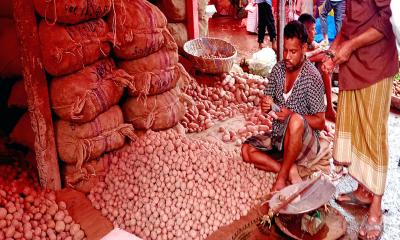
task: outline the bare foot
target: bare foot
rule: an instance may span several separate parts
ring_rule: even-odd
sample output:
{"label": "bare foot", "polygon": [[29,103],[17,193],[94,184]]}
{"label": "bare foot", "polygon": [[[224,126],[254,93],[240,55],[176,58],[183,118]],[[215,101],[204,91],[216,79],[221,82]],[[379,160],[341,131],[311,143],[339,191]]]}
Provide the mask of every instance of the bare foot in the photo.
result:
{"label": "bare foot", "polygon": [[280,190],[284,188],[285,186],[286,188],[286,181],[283,179],[277,179],[273,186],[271,190],[271,192],[275,192]]}
{"label": "bare foot", "polygon": [[298,169],[296,164],[294,164],[291,168],[289,172],[289,179],[292,184],[294,184],[302,181],[302,179],[298,172]]}

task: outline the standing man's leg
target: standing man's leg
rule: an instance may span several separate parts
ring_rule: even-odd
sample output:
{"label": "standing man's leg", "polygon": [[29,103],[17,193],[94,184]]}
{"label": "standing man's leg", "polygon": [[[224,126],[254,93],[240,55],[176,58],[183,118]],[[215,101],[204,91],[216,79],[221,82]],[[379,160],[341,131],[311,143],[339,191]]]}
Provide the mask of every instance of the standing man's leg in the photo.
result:
{"label": "standing man's leg", "polygon": [[339,33],[340,30],[342,26],[342,22],[344,17],[345,9],[345,1],[347,0],[343,0],[343,1],[336,2],[332,5],[334,10],[334,16],[335,24],[336,34]]}
{"label": "standing man's leg", "polygon": [[258,4],[258,38],[259,48],[262,48],[265,36],[265,31],[267,24],[267,9],[268,3],[264,2]]}
{"label": "standing man's leg", "polygon": [[267,28],[268,32],[272,46],[272,48],[274,51],[278,51],[277,50],[276,33],[274,15],[273,16],[272,6],[268,4],[267,5],[267,10],[266,8],[267,14],[267,22],[266,20]]}
{"label": "standing man's leg", "polygon": [[328,35],[327,24],[327,17],[329,13],[332,9],[332,5],[330,0],[326,0],[323,7],[320,17],[321,25],[321,29],[324,39],[324,40],[328,45],[329,43]]}

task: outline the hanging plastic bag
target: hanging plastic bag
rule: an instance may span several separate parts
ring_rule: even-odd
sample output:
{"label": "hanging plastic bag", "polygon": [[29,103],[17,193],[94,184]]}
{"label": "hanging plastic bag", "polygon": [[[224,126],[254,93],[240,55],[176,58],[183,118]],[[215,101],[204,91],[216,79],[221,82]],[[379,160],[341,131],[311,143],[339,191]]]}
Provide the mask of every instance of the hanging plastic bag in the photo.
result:
{"label": "hanging plastic bag", "polygon": [[249,67],[250,73],[258,75],[265,77],[269,77],[268,76],[272,70],[273,66],[276,64],[277,60],[275,52],[270,48],[263,48],[263,49],[253,54],[251,59],[248,60]]}
{"label": "hanging plastic bag", "polygon": [[396,37],[397,41],[397,46],[399,52],[400,50],[400,14],[398,14],[398,10],[400,9],[400,1],[396,0],[398,1],[393,0],[390,5],[391,9],[392,15],[390,19],[391,23],[392,23],[393,31]]}

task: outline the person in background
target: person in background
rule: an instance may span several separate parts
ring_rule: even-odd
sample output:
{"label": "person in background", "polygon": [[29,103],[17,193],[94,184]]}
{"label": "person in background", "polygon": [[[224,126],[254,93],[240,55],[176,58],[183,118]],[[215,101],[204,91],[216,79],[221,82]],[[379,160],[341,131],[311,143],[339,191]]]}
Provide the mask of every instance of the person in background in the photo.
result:
{"label": "person in background", "polygon": [[345,9],[346,0],[325,0],[325,2],[320,15],[321,27],[321,29],[324,39],[323,43],[326,45],[329,45],[328,33],[327,22],[327,16],[333,8],[334,12],[334,17],[336,33],[339,33],[341,29],[344,15]]}
{"label": "person in background", "polygon": [[338,203],[367,206],[368,212],[360,227],[358,238],[372,240],[380,239],[384,227],[381,205],[386,183],[389,156],[388,147],[388,119],[390,107],[393,78],[399,70],[395,39],[391,24],[389,20],[392,13],[390,9],[390,0],[365,0],[359,1],[353,0],[347,2],[345,19],[343,28],[336,37],[330,48],[331,54],[326,57],[323,66],[328,71],[332,71],[335,65],[340,65],[339,72],[339,96],[333,155],[336,164],[348,166],[349,174],[358,181],[358,186],[355,191],[338,196],[336,200]]}
{"label": "person in background", "polygon": [[277,52],[277,45],[276,34],[275,23],[272,8],[272,0],[255,0],[254,3],[258,5],[258,38],[259,48],[261,49],[265,46],[263,46],[265,35],[265,29],[267,28],[270,39],[270,41],[272,45],[272,49]]}
{"label": "person in background", "polygon": [[314,1],[312,0],[297,0],[296,5],[296,9],[295,7],[296,13],[299,16],[304,13],[306,13],[312,15],[313,15],[314,9]]}
{"label": "person in background", "polygon": [[310,61],[314,63],[319,70],[321,74],[326,92],[327,108],[326,114],[326,118],[331,121],[335,122],[336,118],[336,112],[334,109],[332,101],[332,92],[331,73],[324,71],[323,72],[321,68],[322,60],[326,57],[325,52],[323,48],[319,44],[314,41],[315,33],[316,33],[315,28],[315,18],[309,14],[305,13],[300,16],[298,20],[306,26],[308,36],[306,57],[307,56]]}
{"label": "person in background", "polygon": [[[308,166],[307,162],[315,158],[319,151],[319,130],[323,129],[325,125],[324,85],[318,70],[305,56],[307,49],[307,32],[303,24],[297,21],[291,21],[284,28],[284,60],[277,63],[270,74],[268,84],[265,90],[265,96],[261,100],[261,108],[263,113],[274,116],[271,133],[253,136],[246,140],[242,147],[242,154],[244,161],[254,164],[257,168],[278,173],[275,183],[271,191],[276,191],[285,187],[287,179],[293,183],[301,181],[296,165]],[[275,160],[283,156],[283,162]]]}

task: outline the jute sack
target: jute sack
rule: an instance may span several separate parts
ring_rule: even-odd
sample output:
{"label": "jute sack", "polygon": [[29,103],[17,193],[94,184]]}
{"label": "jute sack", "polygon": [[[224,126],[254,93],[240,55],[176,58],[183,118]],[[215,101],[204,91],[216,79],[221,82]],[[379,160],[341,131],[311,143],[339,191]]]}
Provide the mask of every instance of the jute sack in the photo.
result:
{"label": "jute sack", "polygon": [[0,46],[2,46],[0,53],[0,79],[8,78],[17,77],[22,75],[22,70],[21,63],[18,50],[17,41],[16,30],[15,25],[13,19],[5,18],[0,18]]}
{"label": "jute sack", "polygon": [[112,106],[118,103],[122,95],[125,86],[132,86],[132,77],[123,70],[116,68],[112,58],[106,58],[108,59],[100,60],[93,64],[84,68],[76,73],[60,78],[55,78],[51,81],[50,90],[51,105],[55,113],[63,120],[80,123],[89,122],[108,109]]}
{"label": "jute sack", "polygon": [[9,98],[8,99],[7,105],[9,108],[13,108],[14,107],[26,109],[27,107],[27,95],[24,87],[24,83],[23,80],[18,80],[12,87]]}
{"label": "jute sack", "polygon": [[183,95],[178,87],[170,90],[159,95],[149,96],[145,99],[139,98],[128,98],[123,107],[125,121],[132,123],[135,128],[147,130],[147,129],[158,130],[162,130],[170,128],[174,126],[182,119],[186,112],[184,102]]}
{"label": "jute sack", "polygon": [[187,28],[185,23],[168,23],[167,27],[170,33],[173,37],[176,43],[179,48],[180,52],[183,50],[183,46],[188,40]]}
{"label": "jute sack", "polygon": [[110,11],[112,2],[111,0],[48,0],[33,0],[34,5],[37,12],[44,18],[49,22],[56,23],[61,23],[76,24],[80,22],[86,21],[90,19],[95,19],[100,18],[106,15]]}
{"label": "jute sack", "polygon": [[[186,1],[184,0],[161,0],[157,2],[157,5],[165,15],[167,17],[168,21],[172,23],[183,22],[187,19],[186,12]],[[208,5],[209,0],[198,0],[198,14],[199,18],[205,15],[206,6]]]}
{"label": "jute sack", "polygon": [[42,20],[39,27],[39,33],[42,55],[43,63],[45,68],[48,73],[54,76],[59,76],[69,74],[77,71],[81,69],[86,65],[94,63],[99,59],[108,56],[111,49],[109,43],[112,38],[107,25],[105,21],[101,19],[97,19],[75,25],[65,25],[57,24],[49,25],[46,21]]}
{"label": "jute sack", "polygon": [[97,185],[100,182],[104,180],[109,168],[110,163],[109,158],[103,158],[93,160],[83,164],[81,168],[77,168],[75,164],[66,164],[63,168],[63,179],[65,186],[73,188],[84,193],[89,193],[91,189]]}
{"label": "jute sack", "polygon": [[57,147],[59,156],[61,160],[69,164],[75,164],[79,170],[84,162],[100,157],[103,153],[120,148],[124,145],[126,136],[132,140],[135,140],[134,130],[131,124],[124,124],[122,113],[118,105],[112,107],[107,111],[99,115],[97,118],[90,122],[82,124],[77,124],[62,120],[57,121],[55,125]]}
{"label": "jute sack", "polygon": [[117,57],[123,59],[134,59],[144,57],[159,50],[164,45],[164,31],[166,31],[167,20],[161,11],[155,6],[145,0],[114,0],[114,8],[111,12],[108,18],[108,23],[113,33],[114,52]]}
{"label": "jute sack", "polygon": [[155,95],[160,94],[175,87],[177,81],[181,75],[181,71],[185,71],[178,61],[177,47],[171,35],[168,33],[171,42],[155,53],[139,59],[119,62],[119,67],[123,69],[132,76],[135,78],[132,80],[133,88],[129,89],[129,94],[132,96]]}

